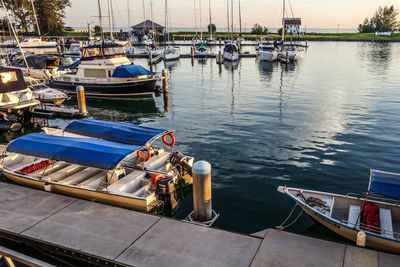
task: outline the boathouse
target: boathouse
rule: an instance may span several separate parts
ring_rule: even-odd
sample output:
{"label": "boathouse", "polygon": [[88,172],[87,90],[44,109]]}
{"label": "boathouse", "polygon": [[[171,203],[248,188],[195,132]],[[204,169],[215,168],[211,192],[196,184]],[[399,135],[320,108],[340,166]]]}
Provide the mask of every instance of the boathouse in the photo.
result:
{"label": "boathouse", "polygon": [[147,20],[131,27],[132,28],[132,32],[137,35],[152,34],[154,30],[154,34],[157,36],[162,36],[164,33],[164,26],[161,25],[155,22],[150,20]]}
{"label": "boathouse", "polygon": [[288,33],[295,34],[299,34],[300,32],[301,18],[284,18],[284,22],[285,28],[286,29]]}

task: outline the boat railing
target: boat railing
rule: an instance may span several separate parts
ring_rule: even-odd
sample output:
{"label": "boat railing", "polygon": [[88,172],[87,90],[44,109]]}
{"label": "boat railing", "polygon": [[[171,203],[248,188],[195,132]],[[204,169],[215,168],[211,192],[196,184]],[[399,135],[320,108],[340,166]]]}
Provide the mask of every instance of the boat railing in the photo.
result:
{"label": "boat railing", "polygon": [[[385,197],[378,195],[373,194],[370,192],[368,192],[368,196],[367,198],[368,200],[383,201],[387,202],[391,204],[396,204],[394,205],[399,206],[400,205],[399,200],[391,198]],[[366,197],[367,192],[362,192],[358,194],[356,193],[350,193],[346,194],[346,197],[355,197],[359,199],[365,199]]]}
{"label": "boat railing", "polygon": [[377,234],[383,236],[392,236],[392,239],[400,240],[400,232],[396,232],[385,229],[381,229],[383,228],[373,226],[358,222],[356,224],[352,223],[349,223],[348,220],[341,220],[341,223],[349,226],[356,229],[357,230],[361,230],[375,234]]}

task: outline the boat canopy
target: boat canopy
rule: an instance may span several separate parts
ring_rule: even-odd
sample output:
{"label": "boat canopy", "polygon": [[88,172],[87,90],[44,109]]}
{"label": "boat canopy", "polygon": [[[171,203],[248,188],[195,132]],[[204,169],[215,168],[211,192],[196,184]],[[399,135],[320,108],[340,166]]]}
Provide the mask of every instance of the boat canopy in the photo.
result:
{"label": "boat canopy", "polygon": [[370,170],[370,176],[369,191],[374,192],[378,194],[390,197],[397,199],[400,199],[400,174],[393,173],[376,170]]}
{"label": "boat canopy", "polygon": [[23,75],[21,70],[17,68],[1,67],[0,65],[0,93],[6,93],[14,91],[23,90],[27,88],[27,87],[24,80]]}
{"label": "boat canopy", "polygon": [[32,156],[68,162],[68,163],[77,164],[89,167],[93,167],[108,170],[113,170],[125,157],[141,148],[138,146],[124,144],[91,138],[82,138],[59,136],[48,135],[41,133],[33,133],[18,138],[9,143],[6,151]]}
{"label": "boat canopy", "polygon": [[158,129],[134,125],[129,123],[116,122],[106,121],[91,119],[86,118],[86,119],[77,120],[73,122],[66,126],[65,131],[68,132],[91,137],[98,138],[110,141],[117,142],[134,145],[142,146],[154,138],[170,131],[162,129]]}
{"label": "boat canopy", "polygon": [[81,61],[90,60],[88,61],[98,58],[109,58],[121,56],[125,56],[126,54],[124,50],[122,45],[116,44],[99,44],[95,45],[91,45],[84,47],[83,48]]}
{"label": "boat canopy", "polygon": [[238,51],[236,45],[233,44],[229,44],[225,46],[224,51],[229,53],[236,52]]}
{"label": "boat canopy", "polygon": [[72,64],[65,66],[60,66],[58,69],[58,71],[62,71],[67,69],[71,69],[75,68],[80,65],[81,61],[82,60],[78,60],[74,61]]}
{"label": "boat canopy", "polygon": [[143,67],[139,65],[121,65],[116,67],[114,72],[113,73],[112,77],[120,78],[137,77],[135,76],[146,75],[154,75],[157,73],[153,72],[152,72]]}

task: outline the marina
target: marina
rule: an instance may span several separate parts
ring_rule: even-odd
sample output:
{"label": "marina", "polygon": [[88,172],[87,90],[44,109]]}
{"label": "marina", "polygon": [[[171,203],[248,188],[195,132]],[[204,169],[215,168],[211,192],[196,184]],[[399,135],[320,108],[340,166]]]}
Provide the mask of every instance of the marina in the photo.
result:
{"label": "marina", "polygon": [[[144,1],[133,9],[129,0],[124,3],[121,17],[121,3],[111,0],[93,0],[92,9],[82,17],[96,17],[96,22],[87,22],[83,32],[64,25],[74,16],[68,11],[88,4],[57,0],[52,9],[43,13],[46,0],[24,0],[25,4],[0,0],[2,5],[0,60],[0,141],[2,153],[0,161],[0,266],[22,262],[28,265],[115,266],[346,266],[396,266],[400,259],[400,183],[398,134],[399,130],[399,57],[397,9],[393,6],[380,7],[359,25],[357,34],[341,33],[337,24],[336,33],[306,33],[307,22],[315,18],[303,17],[302,3],[281,0],[274,2],[276,14],[269,19],[274,31],[256,22],[248,34],[245,19],[256,19],[254,5],[238,0],[216,2],[197,0],[178,8],[175,1]],[[185,16],[174,16],[180,9],[192,12],[192,31],[172,32],[173,26]],[[22,10],[31,17],[27,21],[21,16]],[[128,26],[119,31],[116,21]],[[50,20],[48,13],[58,19]]]}

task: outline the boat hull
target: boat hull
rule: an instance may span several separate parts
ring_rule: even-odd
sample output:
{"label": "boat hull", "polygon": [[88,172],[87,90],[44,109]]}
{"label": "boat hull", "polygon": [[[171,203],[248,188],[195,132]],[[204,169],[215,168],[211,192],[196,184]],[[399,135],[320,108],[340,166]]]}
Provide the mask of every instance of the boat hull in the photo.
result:
{"label": "boat hull", "polygon": [[[126,197],[118,195],[100,192],[92,190],[57,184],[51,182],[51,192],[57,193],[74,197],[85,199],[130,209],[145,212],[150,212],[154,206],[152,201],[156,201],[155,197],[150,203],[146,199],[142,199]],[[46,181],[35,180],[19,176],[9,172],[7,170],[3,170],[3,174],[10,180],[21,185],[41,190],[45,190]]]}
{"label": "boat hull", "polygon": [[84,87],[86,97],[105,98],[127,98],[146,97],[151,97],[155,89],[156,83],[158,79],[154,77],[154,79],[139,80],[139,81],[123,83],[107,84],[94,84],[75,82],[70,82],[54,80],[51,80],[49,84],[51,88],[64,89],[67,93],[72,94],[76,94],[76,87],[80,85]]}
{"label": "boat hull", "polygon": [[226,61],[235,62],[233,61],[238,61],[239,59],[239,54],[237,53],[224,53],[223,56],[224,60]]}
{"label": "boat hull", "polygon": [[267,53],[258,51],[256,54],[257,59],[259,59],[261,61],[265,61],[272,62],[276,60],[277,58],[277,53]]}

